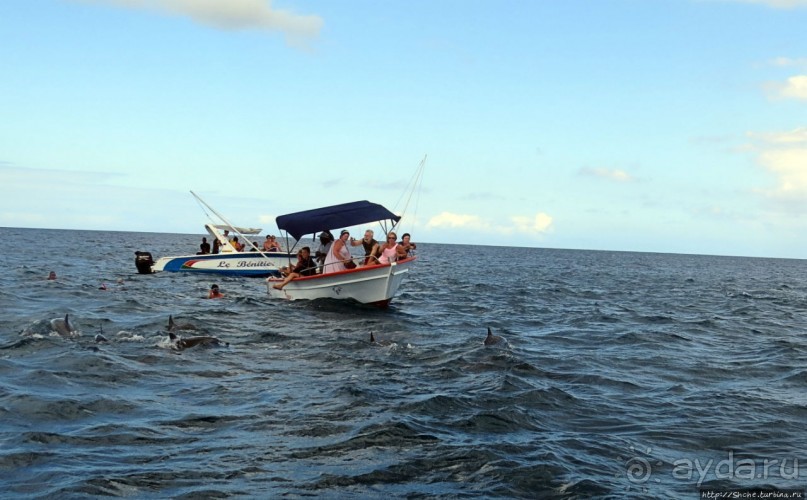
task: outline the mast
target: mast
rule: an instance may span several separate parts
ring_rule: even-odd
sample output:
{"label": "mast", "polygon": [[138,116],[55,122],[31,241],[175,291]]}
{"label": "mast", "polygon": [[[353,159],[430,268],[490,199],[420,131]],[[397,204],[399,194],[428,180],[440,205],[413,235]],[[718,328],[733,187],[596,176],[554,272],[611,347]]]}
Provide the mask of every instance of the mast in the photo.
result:
{"label": "mast", "polygon": [[250,244],[254,250],[258,251],[263,256],[268,258],[261,248],[256,245],[243,234],[239,230],[239,228],[235,226],[228,220],[209,205],[203,200],[195,193],[190,189],[190,193],[202,204],[214,214],[229,227],[233,231],[239,235],[242,239]]}

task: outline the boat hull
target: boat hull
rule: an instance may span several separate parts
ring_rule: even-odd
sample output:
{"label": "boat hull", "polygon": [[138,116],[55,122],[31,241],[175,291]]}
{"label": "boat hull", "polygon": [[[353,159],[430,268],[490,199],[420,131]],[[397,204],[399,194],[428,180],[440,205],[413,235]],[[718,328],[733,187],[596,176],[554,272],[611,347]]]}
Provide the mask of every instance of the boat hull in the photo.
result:
{"label": "boat hull", "polygon": [[158,259],[152,266],[152,272],[184,272],[225,276],[267,277],[272,276],[280,276],[279,267],[289,264],[289,255],[285,253],[279,253],[275,252],[269,253],[248,252],[244,253],[194,255],[163,257]]}
{"label": "boat hull", "polygon": [[356,269],[308,277],[298,278],[290,282],[280,291],[272,287],[283,280],[276,278],[267,278],[267,289],[270,296],[290,300],[311,300],[325,298],[343,300],[347,299],[354,300],[360,303],[386,307],[393,298],[405,276],[410,270],[416,258],[414,257],[390,264],[360,267]]}

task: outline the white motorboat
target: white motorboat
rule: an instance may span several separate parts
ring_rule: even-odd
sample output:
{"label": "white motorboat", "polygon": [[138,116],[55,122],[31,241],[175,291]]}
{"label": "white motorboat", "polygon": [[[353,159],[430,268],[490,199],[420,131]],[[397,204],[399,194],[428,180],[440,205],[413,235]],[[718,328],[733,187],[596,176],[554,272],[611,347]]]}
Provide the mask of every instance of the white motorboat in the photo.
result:
{"label": "white motorboat", "polygon": [[[275,277],[267,278],[267,289],[270,296],[292,300],[329,298],[334,299],[350,299],[363,304],[368,304],[384,307],[388,306],[417,258],[413,256],[397,262],[362,266],[347,270],[296,278],[279,290],[273,287],[283,280]],[[354,202],[284,215],[277,217],[277,227],[295,239],[294,247],[304,235],[313,234],[331,229],[348,227],[373,222],[381,222],[386,234],[388,221],[392,223],[389,232],[401,218],[382,206],[368,201]],[[363,256],[354,260],[364,262]],[[291,267],[295,263],[290,259],[289,263]]]}
{"label": "white motorboat", "polygon": [[[271,276],[280,276],[280,267],[288,262],[289,256],[288,252],[266,252],[251,244],[241,252],[231,244],[229,232],[239,235],[241,240],[248,244],[247,236],[260,234],[261,229],[238,227],[228,224],[205,224],[205,229],[212,239],[214,253],[160,257],[155,262],[150,252],[136,251],[135,264],[139,273],[146,274],[164,271],[169,272],[180,272],[203,273],[222,276],[264,277]],[[223,221],[227,221],[191,191],[194,196]]]}

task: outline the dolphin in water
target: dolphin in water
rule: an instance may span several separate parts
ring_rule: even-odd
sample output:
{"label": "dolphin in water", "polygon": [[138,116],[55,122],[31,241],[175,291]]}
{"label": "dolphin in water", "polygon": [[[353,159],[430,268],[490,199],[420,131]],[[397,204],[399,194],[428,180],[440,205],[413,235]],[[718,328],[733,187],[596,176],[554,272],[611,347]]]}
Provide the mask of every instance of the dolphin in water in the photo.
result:
{"label": "dolphin in water", "polygon": [[377,340],[374,336],[373,332],[371,330],[370,335],[370,343],[378,346],[389,347],[394,347],[398,345],[393,341],[385,339]]}
{"label": "dolphin in water", "polygon": [[489,346],[496,345],[507,341],[501,336],[493,335],[490,327],[488,327],[488,332],[486,337],[484,341],[484,346]]}
{"label": "dolphin in water", "polygon": [[179,330],[197,330],[196,326],[188,323],[175,323],[172,316],[170,314],[168,324],[168,328],[169,332]]}
{"label": "dolphin in water", "polygon": [[208,347],[228,347],[229,343],[220,341],[217,337],[209,336],[195,336],[184,338],[178,336],[172,332],[169,332],[169,338],[174,343],[173,347],[180,350],[190,348],[197,346]]}
{"label": "dolphin in water", "polygon": [[108,342],[108,340],[104,335],[103,326],[99,324],[99,331],[100,333],[95,336],[94,339],[96,343]]}
{"label": "dolphin in water", "polygon": [[197,346],[212,347],[229,346],[229,343],[223,342],[217,338],[212,336],[193,336],[184,338],[174,333],[176,331],[187,330],[194,331],[198,329],[195,325],[187,323],[178,323],[174,322],[172,315],[170,315],[168,325],[169,338],[173,343],[173,348],[180,350]]}
{"label": "dolphin in water", "polygon": [[50,322],[52,329],[62,337],[73,337],[77,332],[72,326],[69,321],[69,314],[66,314],[64,319],[58,318],[52,319]]}

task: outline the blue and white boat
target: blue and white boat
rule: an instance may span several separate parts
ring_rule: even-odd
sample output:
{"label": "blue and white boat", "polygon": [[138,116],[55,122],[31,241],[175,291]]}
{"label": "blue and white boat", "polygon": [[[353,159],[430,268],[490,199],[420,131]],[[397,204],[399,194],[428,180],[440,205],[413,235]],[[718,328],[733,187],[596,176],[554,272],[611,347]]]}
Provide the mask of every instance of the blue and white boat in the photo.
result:
{"label": "blue and white boat", "polygon": [[[222,276],[265,277],[280,276],[280,267],[289,261],[289,254],[285,252],[266,252],[257,247],[246,236],[258,235],[262,229],[238,227],[228,224],[205,224],[205,228],[211,238],[217,253],[159,257],[155,262],[150,252],[136,251],[135,264],[139,273],[147,274],[165,271],[174,272],[202,273]],[[240,240],[249,245],[242,252],[234,247],[225,231],[238,235]],[[227,221],[191,191],[195,197],[222,220]]]}
{"label": "blue and white boat", "polygon": [[[289,255],[285,252],[267,252],[254,249],[243,251],[236,250],[217,225],[206,224],[205,228],[213,239],[219,241],[219,253],[213,254],[199,254],[161,257],[154,261],[149,252],[136,252],[136,265],[139,272],[145,274],[164,271],[169,272],[180,272],[203,273],[225,276],[263,277],[280,276],[279,267],[289,260]],[[243,235],[260,234],[260,229],[237,228],[232,228]]]}

